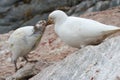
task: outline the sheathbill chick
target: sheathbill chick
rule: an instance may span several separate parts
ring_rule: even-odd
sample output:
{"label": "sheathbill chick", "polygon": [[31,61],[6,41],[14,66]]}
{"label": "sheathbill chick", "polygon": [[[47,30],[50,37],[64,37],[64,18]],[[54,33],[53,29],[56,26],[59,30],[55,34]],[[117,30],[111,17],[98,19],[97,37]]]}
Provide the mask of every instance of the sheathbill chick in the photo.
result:
{"label": "sheathbill chick", "polygon": [[40,39],[42,36],[46,26],[46,21],[44,20],[39,21],[35,26],[29,26],[21,27],[15,30],[10,36],[8,40],[10,48],[12,54],[11,58],[13,63],[14,63],[15,67],[15,71],[16,71],[18,70],[17,65],[17,60],[19,57],[23,57],[26,61],[28,61],[26,56],[27,56],[28,53],[34,49],[40,40]]}

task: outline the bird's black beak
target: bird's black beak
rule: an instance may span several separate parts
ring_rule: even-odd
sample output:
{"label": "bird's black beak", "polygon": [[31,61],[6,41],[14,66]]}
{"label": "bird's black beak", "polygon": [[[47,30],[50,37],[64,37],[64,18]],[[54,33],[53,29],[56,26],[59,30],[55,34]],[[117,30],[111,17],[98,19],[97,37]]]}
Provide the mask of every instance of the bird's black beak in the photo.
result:
{"label": "bird's black beak", "polygon": [[54,23],[53,19],[49,18],[48,17],[47,25],[54,24]]}

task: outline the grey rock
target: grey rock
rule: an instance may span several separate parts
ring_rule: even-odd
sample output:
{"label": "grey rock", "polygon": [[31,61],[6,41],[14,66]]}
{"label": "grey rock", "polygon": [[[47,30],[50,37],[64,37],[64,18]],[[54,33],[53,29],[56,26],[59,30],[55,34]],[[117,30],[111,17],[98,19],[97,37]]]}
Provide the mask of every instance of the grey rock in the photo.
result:
{"label": "grey rock", "polygon": [[112,0],[110,4],[110,7],[114,7],[120,5],[120,0]]}
{"label": "grey rock", "polygon": [[109,8],[110,1],[99,1],[95,6],[93,11],[101,11]]}
{"label": "grey rock", "polygon": [[9,29],[11,28],[8,26],[6,26],[2,27],[4,26],[0,26],[0,33],[1,33],[7,32],[13,29]]}
{"label": "grey rock", "polygon": [[23,68],[19,69],[16,73],[11,76],[7,77],[6,80],[27,80],[38,73],[39,71],[40,73],[41,69],[43,69],[47,67],[49,64],[50,66],[50,64],[43,62],[39,62],[41,61],[37,62],[27,63]]}
{"label": "grey rock", "polygon": [[11,25],[11,24],[8,19],[0,19],[0,22],[1,26],[7,26]]}
{"label": "grey rock", "polygon": [[84,0],[67,0],[67,4],[68,2],[69,6],[73,6],[77,4],[78,4]]}
{"label": "grey rock", "polygon": [[6,80],[4,78],[0,78],[0,80]]}
{"label": "grey rock", "polygon": [[0,6],[5,7],[13,5],[15,2],[20,1],[18,0],[0,0]]}
{"label": "grey rock", "polygon": [[[4,18],[9,20],[10,21],[14,22],[17,21],[24,19],[25,19],[30,16],[32,16],[32,11],[31,13],[32,8],[33,7],[27,4],[24,4],[24,5],[17,7],[12,8],[7,14]],[[27,15],[28,13],[28,17]]]}
{"label": "grey rock", "polygon": [[[94,2],[89,0],[90,1],[87,0],[82,2],[81,3],[74,7],[69,10],[68,13],[69,15],[74,14],[74,16],[76,12],[78,15],[83,14],[86,10],[94,4]],[[78,14],[78,13],[79,13],[80,14]]]}
{"label": "grey rock", "polygon": [[104,41],[104,42],[97,46],[88,46],[79,50],[72,54],[68,56],[63,60],[62,61],[48,67],[32,78],[29,80],[119,80],[120,78],[120,53],[120,36],[116,36],[116,37],[109,38]]}
{"label": "grey rock", "polygon": [[24,26],[33,25],[34,26],[37,22],[43,19],[46,19],[48,15],[49,14],[45,14],[41,15],[37,15],[28,21],[27,21],[22,25],[20,26]]}
{"label": "grey rock", "polygon": [[[34,25],[37,20],[35,19],[38,19],[34,16],[39,15],[40,15],[41,18],[39,19],[47,19],[47,15],[52,11],[61,7],[69,6],[74,5],[75,5],[82,0],[62,0],[64,1],[57,0],[59,1],[55,0],[31,0],[29,1],[31,2],[27,3],[23,0],[1,0],[0,7],[1,8],[0,12],[2,16],[0,16],[0,19],[2,19],[0,23],[0,29],[1,29],[0,33],[4,33],[10,30],[11,30],[11,28],[13,28],[14,25],[14,28],[22,27],[22,25]],[[15,27],[14,24],[22,23],[21,22],[22,20],[23,24],[20,24]],[[6,26],[10,27],[10,28],[6,29],[8,28],[3,29],[5,28],[3,27],[8,27]],[[35,22],[32,22],[33,20]],[[30,24],[31,21],[32,23]],[[7,19],[7,23],[6,21]],[[4,31],[5,30],[7,31]]]}
{"label": "grey rock", "polygon": [[69,15],[73,15],[78,16],[84,13],[88,12],[92,12],[105,10],[112,7],[119,6],[120,4],[120,0],[85,0],[83,1],[77,5],[76,5],[69,10],[68,13]]}
{"label": "grey rock", "polygon": [[6,33],[12,30],[14,30],[20,27],[21,24],[22,26],[23,22],[24,21],[19,21],[11,25],[7,26],[4,25],[8,25],[6,24],[3,25],[5,26],[0,26],[0,33]]}
{"label": "grey rock", "polygon": [[110,1],[94,0],[89,1],[91,0],[89,0],[85,0],[87,1],[82,1],[81,3],[74,7],[69,10],[68,13],[70,15],[74,15],[78,16],[86,12],[92,12],[97,11],[101,11],[109,8],[110,2]]}
{"label": "grey rock", "polygon": [[94,12],[94,7],[95,6],[91,7],[85,11],[85,13],[92,12]]}
{"label": "grey rock", "polygon": [[101,10],[100,11],[108,9],[110,4],[110,1],[104,1],[102,7],[101,5]]}
{"label": "grey rock", "polygon": [[3,13],[7,12],[9,9],[10,11],[10,7],[0,7],[0,14]]}
{"label": "grey rock", "polygon": [[33,25],[31,26],[35,25],[39,20],[40,22],[41,16],[40,15],[36,15],[36,16],[29,20],[25,22],[22,26],[23,26]]}
{"label": "grey rock", "polygon": [[[0,29],[3,29],[0,32],[0,33],[4,33],[9,31],[13,28],[23,27],[21,26],[26,25],[34,25],[38,18],[37,18],[34,16],[40,15],[41,18],[39,19],[47,19],[48,14],[54,10],[57,9],[61,9],[68,13],[68,15],[73,15],[78,16],[86,12],[97,11],[99,11],[107,9],[111,7],[117,6],[120,5],[120,0],[1,0],[0,5],[0,20],[3,22],[0,22]],[[14,24],[18,24],[19,22],[20,24],[15,27]],[[11,27],[7,29],[5,29],[3,28],[6,27]],[[21,22],[21,20],[22,21],[22,25]],[[7,31],[4,31],[5,30]]]}

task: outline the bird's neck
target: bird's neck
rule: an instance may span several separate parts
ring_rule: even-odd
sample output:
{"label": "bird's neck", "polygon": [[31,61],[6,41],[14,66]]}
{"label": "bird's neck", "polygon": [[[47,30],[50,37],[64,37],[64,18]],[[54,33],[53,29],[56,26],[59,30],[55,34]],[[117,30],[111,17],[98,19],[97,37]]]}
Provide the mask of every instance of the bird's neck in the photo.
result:
{"label": "bird's neck", "polygon": [[68,16],[66,15],[62,16],[59,16],[59,17],[55,19],[55,25],[60,25],[64,23]]}
{"label": "bird's neck", "polygon": [[62,23],[63,25],[66,20],[67,20],[68,16],[66,15],[61,15],[63,16],[59,15],[55,20],[55,32],[59,34],[61,31]]}
{"label": "bird's neck", "polygon": [[54,28],[56,33],[59,35],[60,32],[61,34],[62,29],[61,31],[62,27],[62,23],[63,25],[64,23],[67,19],[68,18],[61,18],[63,19],[59,19],[59,20],[55,22],[55,27]]}

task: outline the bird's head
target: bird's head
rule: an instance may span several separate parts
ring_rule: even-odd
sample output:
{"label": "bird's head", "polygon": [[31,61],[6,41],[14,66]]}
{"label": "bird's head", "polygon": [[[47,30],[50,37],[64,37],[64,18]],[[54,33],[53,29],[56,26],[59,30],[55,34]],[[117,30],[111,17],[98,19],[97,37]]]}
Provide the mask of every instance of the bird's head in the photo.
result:
{"label": "bird's head", "polygon": [[36,25],[34,27],[34,32],[39,32],[37,31],[42,32],[44,31],[46,26],[47,26],[47,22],[45,20],[42,20],[38,21]]}
{"label": "bird's head", "polygon": [[60,10],[56,10],[54,11],[49,14],[47,23],[48,25],[51,24],[56,24],[56,23],[64,20],[64,18],[65,20],[67,16],[66,13]]}

